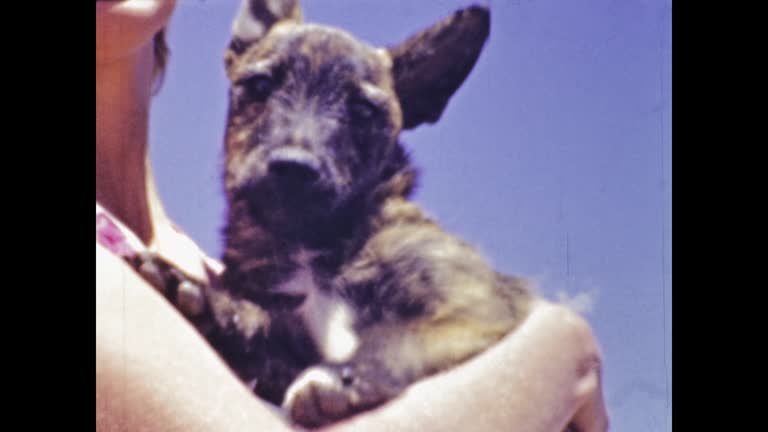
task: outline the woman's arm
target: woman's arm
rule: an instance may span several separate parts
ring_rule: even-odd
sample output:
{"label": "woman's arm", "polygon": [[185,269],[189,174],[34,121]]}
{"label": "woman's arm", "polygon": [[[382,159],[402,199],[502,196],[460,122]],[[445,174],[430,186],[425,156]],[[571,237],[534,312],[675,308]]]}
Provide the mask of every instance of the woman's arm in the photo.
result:
{"label": "woman's arm", "polygon": [[96,257],[96,419],[97,431],[135,430],[190,431],[240,431],[253,430],[286,431],[290,430],[266,405],[259,402],[235,377],[190,324],[167,302],[118,258],[97,244]]}
{"label": "woman's arm", "polygon": [[[246,389],[180,314],[119,259],[97,245],[96,376],[97,430],[232,431],[256,430],[287,431],[291,429],[265,404],[260,402]],[[599,351],[589,328],[583,320],[565,308],[541,302],[516,332],[485,353],[455,369],[415,384],[401,397],[378,409],[330,427],[327,431],[364,431],[483,430],[492,431],[513,429],[529,432],[558,432],[574,417],[582,432],[603,432],[608,428],[599,381]]]}
{"label": "woman's arm", "polygon": [[470,361],[448,372],[424,380],[414,385],[398,399],[370,413],[330,427],[326,431],[341,432],[363,430],[367,432],[394,431],[455,430],[490,431],[511,430],[531,432],[562,432],[569,421],[573,421],[580,432],[603,432],[608,430],[608,420],[602,397],[600,378],[600,351],[589,327],[581,317],[564,307],[540,301],[534,308],[531,314],[521,327],[494,347]]}

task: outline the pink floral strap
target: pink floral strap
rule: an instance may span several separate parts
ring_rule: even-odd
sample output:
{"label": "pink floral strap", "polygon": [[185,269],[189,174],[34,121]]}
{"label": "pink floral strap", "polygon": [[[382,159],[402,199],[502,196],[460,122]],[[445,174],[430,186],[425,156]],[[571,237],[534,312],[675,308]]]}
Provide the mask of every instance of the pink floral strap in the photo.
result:
{"label": "pink floral strap", "polygon": [[138,237],[134,234],[107,211],[97,203],[96,208],[96,238],[97,242],[115,254],[124,258],[129,258],[135,256],[139,251],[144,252],[146,248]]}

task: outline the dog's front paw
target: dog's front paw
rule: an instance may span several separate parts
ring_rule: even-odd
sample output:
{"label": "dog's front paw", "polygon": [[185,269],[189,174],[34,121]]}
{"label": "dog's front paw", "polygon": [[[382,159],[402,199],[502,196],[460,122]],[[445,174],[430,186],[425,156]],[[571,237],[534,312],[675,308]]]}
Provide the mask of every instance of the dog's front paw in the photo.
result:
{"label": "dog's front paw", "polygon": [[338,372],[328,367],[318,366],[309,369],[302,373],[291,385],[286,392],[283,405],[293,421],[305,427],[318,427],[339,419],[350,413],[354,401],[350,400],[351,393],[345,390],[344,381]]}
{"label": "dog's front paw", "polygon": [[370,373],[377,369],[358,365],[349,364],[347,365],[325,365],[309,368],[295,379],[286,392],[283,406],[293,421],[303,427],[318,427],[350,416],[361,411],[380,405],[398,394],[402,387],[379,369],[377,374]]}

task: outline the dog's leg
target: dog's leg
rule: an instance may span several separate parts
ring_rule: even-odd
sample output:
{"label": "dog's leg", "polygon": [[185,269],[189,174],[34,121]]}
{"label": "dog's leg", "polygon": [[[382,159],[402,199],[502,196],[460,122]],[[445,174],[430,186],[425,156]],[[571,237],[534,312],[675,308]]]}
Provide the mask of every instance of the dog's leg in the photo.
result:
{"label": "dog's leg", "polygon": [[293,420],[304,426],[317,427],[379,405],[395,397],[414,381],[459,363],[493,344],[511,329],[512,323],[491,322],[464,317],[437,322],[400,323],[388,326],[382,325],[363,331],[360,336],[364,343],[353,358],[341,364],[326,363],[307,369],[295,380],[286,393],[283,405]]}

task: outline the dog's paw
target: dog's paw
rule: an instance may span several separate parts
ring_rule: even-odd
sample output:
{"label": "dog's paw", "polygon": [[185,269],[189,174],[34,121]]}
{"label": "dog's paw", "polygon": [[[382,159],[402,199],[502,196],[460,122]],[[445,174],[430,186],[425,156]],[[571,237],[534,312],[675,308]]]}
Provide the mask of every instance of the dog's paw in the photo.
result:
{"label": "dog's paw", "polygon": [[380,372],[375,375],[365,372],[371,368],[358,364],[349,364],[345,365],[323,365],[309,368],[295,379],[286,392],[283,407],[295,423],[305,427],[318,427],[353,415],[361,411],[375,407],[397,395],[401,389],[386,375]]}
{"label": "dog's paw", "polygon": [[306,427],[319,427],[341,418],[350,413],[354,401],[350,399],[351,394],[347,391],[343,378],[334,370],[328,367],[318,366],[309,369],[302,373],[291,385],[286,392],[283,407],[294,422]]}

